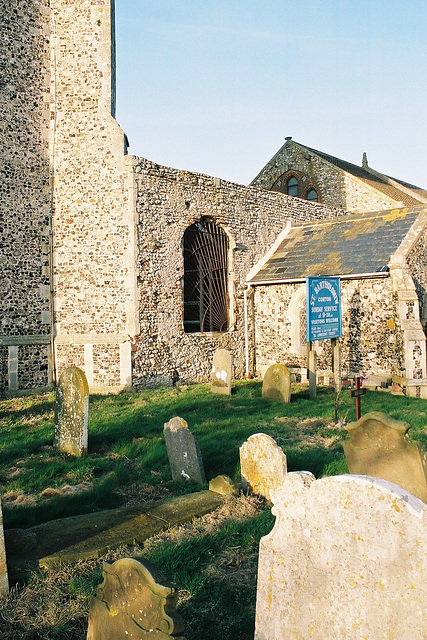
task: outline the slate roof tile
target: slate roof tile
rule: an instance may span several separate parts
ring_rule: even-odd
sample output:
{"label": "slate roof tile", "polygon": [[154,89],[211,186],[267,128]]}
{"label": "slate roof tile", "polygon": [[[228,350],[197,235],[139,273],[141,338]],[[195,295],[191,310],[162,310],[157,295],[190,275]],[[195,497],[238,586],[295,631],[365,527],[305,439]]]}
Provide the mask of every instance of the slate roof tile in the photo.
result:
{"label": "slate roof tile", "polygon": [[304,278],[308,276],[339,276],[378,273],[389,270],[387,266],[391,256],[397,249],[424,207],[417,207],[370,213],[359,213],[337,218],[316,221],[292,227],[275,252],[252,276],[248,282],[284,281]]}

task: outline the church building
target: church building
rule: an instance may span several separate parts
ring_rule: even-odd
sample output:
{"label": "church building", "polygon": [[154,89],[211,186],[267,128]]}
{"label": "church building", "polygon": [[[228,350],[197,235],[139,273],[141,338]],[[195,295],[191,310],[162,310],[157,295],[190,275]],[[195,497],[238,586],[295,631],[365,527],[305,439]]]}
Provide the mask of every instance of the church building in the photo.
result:
{"label": "church building", "polygon": [[[289,140],[248,187],[218,178],[157,165],[153,160],[128,155],[126,136],[115,119],[114,0],[27,0],[9,0],[0,17],[0,58],[2,69],[0,104],[0,191],[0,307],[0,393],[50,388],[67,365],[82,367],[93,392],[117,391],[126,388],[209,380],[213,352],[219,347],[232,350],[235,379],[260,375],[269,363],[277,361],[304,370],[303,281],[311,273],[341,275],[345,292],[343,349],[345,373],[401,375],[409,380],[408,387],[421,396],[427,381],[424,325],[426,276],[425,191],[371,170],[365,157],[360,168]],[[318,346],[321,367],[329,369],[327,348]]]}

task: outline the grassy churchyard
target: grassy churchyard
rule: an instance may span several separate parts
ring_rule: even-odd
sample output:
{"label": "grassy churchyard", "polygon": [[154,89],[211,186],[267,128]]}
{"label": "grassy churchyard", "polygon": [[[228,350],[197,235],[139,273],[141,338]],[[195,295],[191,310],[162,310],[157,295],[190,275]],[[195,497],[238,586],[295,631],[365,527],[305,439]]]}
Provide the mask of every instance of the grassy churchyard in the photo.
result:
{"label": "grassy churchyard", "polygon": [[[309,399],[307,387],[293,385],[292,403],[287,405],[261,400],[261,382],[234,383],[232,397],[211,394],[207,385],[201,385],[124,393],[116,396],[90,397],[89,430],[89,453],[81,458],[64,455],[53,449],[54,394],[0,400],[0,484],[5,529],[30,527],[50,520],[170,497],[198,490],[196,486],[185,481],[172,482],[163,435],[163,423],[178,415],[187,421],[190,430],[198,439],[208,480],[221,473],[240,481],[239,446],[252,434],[262,432],[271,436],[286,453],[289,471],[309,470],[319,477],[348,472],[341,444],[346,435],[343,425],[355,419],[355,404],[348,391],[343,391],[339,399],[337,425],[335,421],[334,391],[320,388],[316,399]],[[271,530],[274,519],[264,501],[251,496],[228,497],[217,511],[155,536],[141,546],[123,547],[101,558],[39,571],[30,575],[24,584],[13,587],[9,596],[0,602],[0,637],[4,640],[85,639],[90,598],[101,580],[102,560],[112,561],[121,557],[144,557],[157,564],[166,577],[180,588],[178,612],[184,617],[186,639],[253,640],[258,541]],[[420,441],[427,449],[427,402],[369,390],[362,400],[362,412],[382,411],[411,425],[410,439]]]}

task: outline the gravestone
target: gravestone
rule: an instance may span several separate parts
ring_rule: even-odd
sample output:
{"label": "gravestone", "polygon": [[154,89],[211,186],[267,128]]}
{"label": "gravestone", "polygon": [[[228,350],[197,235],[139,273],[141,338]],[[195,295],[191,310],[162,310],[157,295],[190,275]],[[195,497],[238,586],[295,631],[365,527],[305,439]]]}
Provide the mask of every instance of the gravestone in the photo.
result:
{"label": "gravestone", "polygon": [[175,586],[166,582],[156,567],[145,560],[141,561],[130,558],[123,558],[111,564],[103,562],[103,582],[98,588],[96,597],[92,598],[90,606],[87,640],[117,640],[122,637],[134,640],[147,640],[151,638],[161,640],[186,640],[182,634],[184,627],[182,619],[176,612],[177,591]]}
{"label": "gravestone", "polygon": [[7,570],[6,557],[3,523],[1,501],[0,502],[0,596],[7,595],[9,591],[8,574]]}
{"label": "gravestone", "polygon": [[189,430],[187,422],[179,417],[174,417],[168,422],[164,424],[164,434],[168,457],[173,480],[191,480],[196,483],[203,485],[206,481],[201,454],[197,440],[193,434]]}
{"label": "gravestone", "polygon": [[425,639],[427,627],[427,505],[396,485],[379,479],[348,475],[329,477],[317,480],[309,473],[289,473],[282,489],[273,494],[273,513],[277,518],[273,531],[260,540],[256,609],[255,640],[307,640],[312,637],[318,640],[382,640],[394,638],[401,640]]}
{"label": "gravestone", "polygon": [[262,388],[262,397],[265,399],[289,404],[291,400],[291,374],[289,369],[285,365],[279,364],[272,364],[267,370],[264,376]]}
{"label": "gravestone", "polygon": [[88,424],[89,390],[87,381],[84,372],[76,367],[71,367],[64,370],[60,377],[56,395],[55,412],[54,445],[59,451],[76,456],[80,456],[87,453],[88,443]]}
{"label": "gravestone", "polygon": [[217,349],[214,354],[213,359],[213,363],[211,375],[211,391],[218,394],[231,395],[232,365],[232,356],[231,352],[225,349]]}
{"label": "gravestone", "polygon": [[287,466],[286,457],[283,451],[277,444],[273,438],[263,433],[251,435],[248,439],[240,448],[240,461],[242,481],[242,489],[264,497],[269,501],[271,491],[281,487],[286,477],[287,471]]}
{"label": "gravestone", "polygon": [[346,426],[350,439],[342,444],[350,473],[372,476],[384,479],[399,485],[420,499],[427,503],[427,478],[426,453],[419,443],[411,442],[407,434],[410,425],[405,422],[398,421],[381,412],[370,412],[355,422],[350,423]]}

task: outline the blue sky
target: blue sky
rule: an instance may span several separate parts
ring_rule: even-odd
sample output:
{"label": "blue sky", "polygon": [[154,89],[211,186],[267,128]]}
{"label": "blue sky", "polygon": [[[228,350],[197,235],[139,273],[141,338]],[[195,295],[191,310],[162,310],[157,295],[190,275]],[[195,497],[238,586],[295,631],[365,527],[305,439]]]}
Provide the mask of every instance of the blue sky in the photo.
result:
{"label": "blue sky", "polygon": [[116,0],[117,64],[117,118],[131,142],[129,152],[172,167],[197,171],[247,185],[282,145],[287,135],[304,144],[359,165],[365,150],[371,167],[427,189],[427,2],[423,0],[292,0]]}

